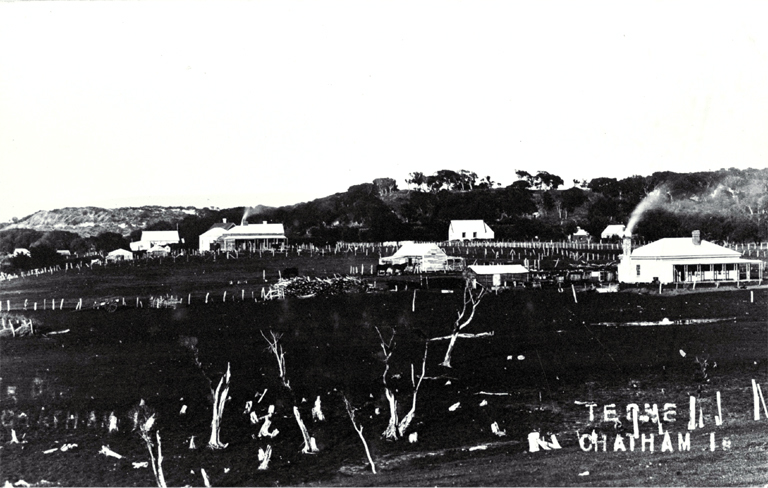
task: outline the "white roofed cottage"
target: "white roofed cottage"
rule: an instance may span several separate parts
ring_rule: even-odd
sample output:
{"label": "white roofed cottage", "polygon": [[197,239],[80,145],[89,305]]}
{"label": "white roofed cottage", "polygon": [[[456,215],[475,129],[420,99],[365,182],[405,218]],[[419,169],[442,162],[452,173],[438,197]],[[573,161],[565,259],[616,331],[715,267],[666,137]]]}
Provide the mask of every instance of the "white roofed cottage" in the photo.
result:
{"label": "white roofed cottage", "polygon": [[490,239],[494,239],[495,232],[482,220],[452,220],[449,229],[448,241],[459,240]]}
{"label": "white roofed cottage", "polygon": [[628,241],[631,237],[625,237],[624,250],[618,269],[619,281],[623,283],[676,283],[742,281],[751,280],[756,274],[758,279],[762,279],[763,271],[762,261],[741,258],[741,253],[701,239],[699,231],[694,231],[691,238],[664,238],[629,252],[631,245]]}

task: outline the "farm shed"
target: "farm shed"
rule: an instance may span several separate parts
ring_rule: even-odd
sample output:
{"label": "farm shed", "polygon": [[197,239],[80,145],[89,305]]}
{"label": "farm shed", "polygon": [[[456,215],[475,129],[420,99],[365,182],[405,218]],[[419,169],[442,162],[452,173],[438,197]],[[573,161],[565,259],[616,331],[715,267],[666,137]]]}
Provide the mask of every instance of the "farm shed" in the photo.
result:
{"label": "farm shed", "polygon": [[227,251],[238,251],[243,250],[252,251],[260,249],[271,248],[276,245],[281,246],[285,244],[287,239],[284,234],[284,228],[282,223],[270,223],[264,221],[260,224],[249,224],[245,222],[241,225],[235,226],[221,234],[217,241],[221,245],[221,249]]}
{"label": "farm shed", "polygon": [[452,220],[449,229],[448,241],[457,240],[494,239],[494,231],[481,220]]}
{"label": "farm shed", "polygon": [[106,257],[107,262],[115,262],[125,260],[133,260],[133,253],[127,250],[123,249],[117,249],[108,253]]}
{"label": "farm shed", "polygon": [[653,282],[668,283],[715,282],[732,281],[740,281],[763,278],[762,261],[742,259],[740,253],[701,239],[699,231],[694,231],[691,238],[665,238],[631,251],[631,237],[624,237],[624,252],[618,267],[619,281],[625,283],[649,283]]}
{"label": "farm shed", "polygon": [[213,249],[218,238],[225,232],[235,227],[235,224],[230,222],[228,224],[224,218],[223,221],[214,224],[205,232],[199,236],[199,251],[204,252],[214,250]]}
{"label": "farm shed", "polygon": [[529,270],[525,267],[521,265],[472,265],[468,267],[468,275],[475,282],[490,288],[497,288],[502,287],[514,282],[523,282],[528,281],[529,274]]}
{"label": "farm shed", "polygon": [[27,256],[31,256],[31,252],[28,249],[24,248],[15,248],[12,254],[12,256],[16,256],[22,254]]}
{"label": "farm shed", "polygon": [[450,257],[440,247],[433,243],[406,243],[401,246],[396,253],[391,256],[380,259],[379,264],[384,265],[388,264],[395,265],[407,264],[406,270],[410,272],[460,271],[463,269],[464,262],[463,258],[457,257]]}
{"label": "farm shed", "polygon": [[601,239],[609,239],[615,236],[621,238],[624,236],[625,226],[622,224],[613,224],[608,226],[601,232]]}

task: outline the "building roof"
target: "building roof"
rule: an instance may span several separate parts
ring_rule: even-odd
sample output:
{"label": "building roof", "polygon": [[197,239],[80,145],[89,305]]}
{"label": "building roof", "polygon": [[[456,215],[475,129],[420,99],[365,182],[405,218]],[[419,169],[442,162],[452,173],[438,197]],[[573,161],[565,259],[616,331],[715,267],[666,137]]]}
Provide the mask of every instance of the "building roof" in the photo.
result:
{"label": "building roof", "polygon": [[403,245],[389,258],[397,258],[413,256],[439,255],[444,256],[446,255],[445,251],[435,244],[433,243],[408,243]]}
{"label": "building roof", "polygon": [[606,238],[604,237],[616,236],[623,237],[625,229],[625,225],[621,224],[613,224],[608,226],[601,232],[601,237]]}
{"label": "building roof", "polygon": [[201,233],[200,237],[206,236],[204,237],[210,237],[214,238],[219,236],[226,232],[229,229],[226,229],[222,227],[212,227],[206,231],[202,234]]}
{"label": "building roof", "polygon": [[177,230],[163,231],[148,231],[144,230],[146,231],[142,231],[141,237],[141,241],[154,242],[169,242],[178,243],[180,240],[179,235]]}
{"label": "building roof", "polygon": [[450,225],[450,229],[454,232],[474,232],[478,231],[483,232],[492,232],[492,229],[482,220],[452,220]]}
{"label": "building roof", "polygon": [[573,234],[571,235],[576,236],[589,236],[589,233],[585,230],[579,227],[577,227],[577,231]]}
{"label": "building roof", "polygon": [[236,224],[231,222],[217,222],[212,225],[208,230],[209,231],[214,229],[218,229],[229,230],[236,226]]}
{"label": "building roof", "polygon": [[251,224],[235,226],[223,233],[221,237],[224,239],[237,239],[260,238],[285,238],[283,223],[262,223],[260,224]]}
{"label": "building roof", "polygon": [[127,255],[133,256],[133,252],[124,249],[118,248],[108,253],[107,256],[129,256]]}
{"label": "building roof", "polygon": [[509,274],[524,274],[530,272],[527,268],[521,265],[472,265],[467,268],[479,275]]}
{"label": "building roof", "polygon": [[699,245],[694,244],[691,237],[682,237],[680,238],[664,238],[633,250],[631,254],[631,259],[661,259],[665,260],[684,259],[716,258],[720,259],[727,258],[740,258],[741,253],[715,244],[702,239]]}

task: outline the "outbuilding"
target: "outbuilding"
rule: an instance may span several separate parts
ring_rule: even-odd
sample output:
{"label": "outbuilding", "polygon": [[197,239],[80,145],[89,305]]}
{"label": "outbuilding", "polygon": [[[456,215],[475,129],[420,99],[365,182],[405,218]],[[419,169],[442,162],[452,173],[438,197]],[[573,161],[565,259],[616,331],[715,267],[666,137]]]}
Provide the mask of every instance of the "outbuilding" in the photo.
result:
{"label": "outbuilding", "polygon": [[631,246],[630,236],[624,239],[624,251],[618,269],[619,281],[623,283],[648,283],[657,282],[664,283],[725,282],[734,282],[763,279],[762,261],[741,258],[741,253],[701,239],[699,230],[693,232],[691,238],[665,238],[635,249],[630,252]]}
{"label": "outbuilding", "polygon": [[589,233],[585,230],[577,226],[577,231],[571,235],[571,242],[588,243],[591,241],[591,237]]}
{"label": "outbuilding", "polygon": [[448,239],[449,241],[458,240],[494,239],[495,233],[483,220],[452,220],[450,224]]}
{"label": "outbuilding", "polygon": [[475,282],[489,288],[497,288],[511,286],[515,283],[527,282],[529,278],[529,270],[524,266],[517,264],[503,264],[499,265],[470,265],[467,272],[470,278]]}
{"label": "outbuilding", "polygon": [[115,249],[107,254],[106,258],[107,262],[114,262],[126,260],[133,260],[133,252],[123,249]]}
{"label": "outbuilding", "polygon": [[380,258],[379,265],[405,265],[406,270],[412,272],[460,271],[463,269],[464,261],[462,257],[449,257],[442,248],[433,243],[405,243],[391,256]]}

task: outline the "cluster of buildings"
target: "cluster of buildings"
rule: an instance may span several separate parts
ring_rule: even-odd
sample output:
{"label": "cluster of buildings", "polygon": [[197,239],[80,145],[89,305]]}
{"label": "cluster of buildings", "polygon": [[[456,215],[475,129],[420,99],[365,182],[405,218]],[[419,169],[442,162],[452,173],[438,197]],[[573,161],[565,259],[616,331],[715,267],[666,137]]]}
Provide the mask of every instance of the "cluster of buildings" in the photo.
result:
{"label": "cluster of buildings", "polygon": [[[618,282],[631,284],[646,283],[672,284],[677,283],[740,281],[763,279],[764,267],[761,260],[741,258],[741,253],[701,239],[700,231],[694,231],[690,238],[665,238],[632,250],[631,236],[625,236],[625,227],[621,225],[610,225],[601,233],[602,240],[620,236],[623,240],[623,251],[617,271]],[[523,266],[510,264],[465,266],[464,258],[448,256],[437,244],[405,242],[392,256],[381,258],[380,267],[390,267],[407,272],[466,271],[480,283],[493,287],[506,286],[509,282],[526,281],[530,271]],[[199,236],[199,251],[255,251],[283,246],[287,241],[282,223],[248,223],[244,221],[237,225],[224,219]],[[171,245],[183,243],[177,231],[143,231],[139,241],[130,243],[130,251],[119,249],[108,254],[107,260],[132,260],[136,252],[152,256],[168,255]],[[487,240],[494,239],[494,231],[482,220],[453,220],[449,226],[448,241]],[[591,239],[587,232],[579,229],[570,239],[577,242]]]}

